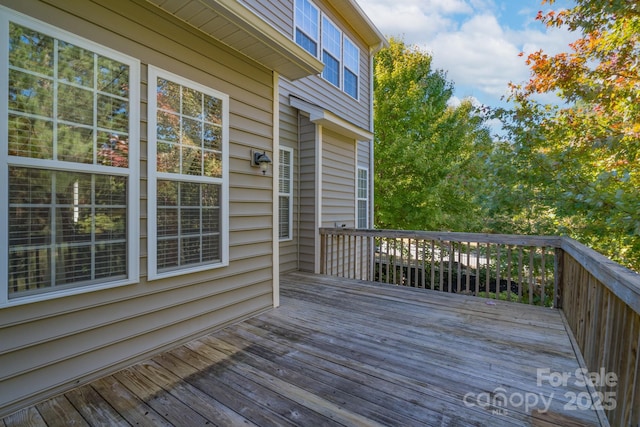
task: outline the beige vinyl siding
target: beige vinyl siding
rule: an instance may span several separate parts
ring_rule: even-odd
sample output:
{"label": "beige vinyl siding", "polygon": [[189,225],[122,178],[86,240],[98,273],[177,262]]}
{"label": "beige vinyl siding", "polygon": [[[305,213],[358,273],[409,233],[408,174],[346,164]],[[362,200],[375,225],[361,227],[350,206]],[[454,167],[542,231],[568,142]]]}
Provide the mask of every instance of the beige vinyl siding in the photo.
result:
{"label": "beige vinyl siding", "polygon": [[355,226],[355,149],[355,141],[323,128],[323,156],[322,163],[323,167],[322,222],[322,227],[333,227],[337,223],[339,227],[343,224],[350,228]]}
{"label": "beige vinyl siding", "polygon": [[316,125],[310,122],[308,117],[301,114],[299,115],[300,131],[300,144],[299,167],[300,174],[299,221],[299,269],[302,271],[308,271],[313,272],[315,264],[315,249],[317,232],[316,219],[317,208],[316,203]]}
{"label": "beige vinyl siding", "polygon": [[241,0],[239,1],[260,16],[274,27],[290,38],[293,38],[293,11],[294,5],[293,1],[289,0]]}
{"label": "beige vinyl siding", "polygon": [[280,143],[281,147],[287,147],[293,149],[292,155],[293,159],[293,211],[292,216],[293,224],[292,228],[293,232],[292,239],[280,242],[279,250],[280,266],[280,274],[298,270],[298,227],[299,199],[298,195],[299,183],[299,172],[298,123],[298,111],[288,106],[288,99],[281,94],[280,99]]}
{"label": "beige vinyl siding", "polygon": [[363,167],[368,168],[370,167],[369,161],[370,157],[371,146],[370,145],[370,141],[357,141],[357,163],[359,167]]}
{"label": "beige vinyl siding", "polygon": [[[134,224],[140,232],[140,283],[132,285],[64,297],[36,303],[0,309],[0,415],[104,374],[216,328],[269,308],[272,304],[272,180],[249,166],[250,149],[272,151],[273,81],[271,72],[215,42],[144,1],[114,2],[107,0],[101,2],[57,0],[54,5],[42,2],[20,2],[0,0],[21,12],[136,58],[142,62],[140,167],[141,177],[140,224]],[[230,183],[229,217],[230,229],[230,263],[228,267],[148,282],[146,278],[147,193],[146,94],[147,64],[152,64],[228,94],[230,98],[230,134],[229,157]]]}

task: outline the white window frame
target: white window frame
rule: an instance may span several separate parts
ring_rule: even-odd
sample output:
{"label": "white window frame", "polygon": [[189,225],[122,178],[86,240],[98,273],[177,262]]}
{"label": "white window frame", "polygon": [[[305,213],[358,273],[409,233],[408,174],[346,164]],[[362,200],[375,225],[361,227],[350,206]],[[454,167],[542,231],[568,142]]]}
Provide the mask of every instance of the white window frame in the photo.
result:
{"label": "white window frame", "polygon": [[[229,264],[229,119],[229,96],[226,94],[168,71],[149,65],[148,70],[148,211],[148,280],[154,280],[224,267]],[[157,78],[162,78],[216,98],[222,100],[222,178],[217,178],[169,173],[157,172]],[[157,180],[164,180],[221,185],[221,201],[220,205],[221,213],[220,223],[221,257],[219,262],[184,267],[158,273],[157,264]]]}
{"label": "white window frame", "polygon": [[[321,25],[320,27],[321,19],[321,14],[319,8],[310,0],[295,0],[294,7],[294,29],[293,40],[297,43],[296,33],[298,29],[299,30],[308,37],[316,43],[316,50],[315,57],[321,57]],[[317,29],[317,33],[314,35],[309,33],[304,29],[304,25],[298,18],[298,2],[303,2],[308,5],[313,9],[314,9],[318,17],[315,25]],[[306,48],[302,47],[307,51]],[[312,54],[311,52],[308,53]]]}
{"label": "white window frame", "polygon": [[[359,99],[360,95],[360,76],[359,72],[360,62],[360,50],[356,44],[352,41],[347,36],[343,34],[343,60],[342,73],[343,91],[348,95],[357,100]],[[345,70],[348,70],[353,73],[356,77],[356,97],[346,91],[345,78]],[[351,45],[355,49],[357,53],[356,58],[355,69],[348,64],[347,57],[347,44]]]}
{"label": "white window frame", "polygon": [[[336,85],[325,77],[326,63],[322,75],[324,80],[341,89],[343,85],[343,73],[342,69],[343,59],[342,57],[343,53],[343,46],[342,42],[343,32],[326,14],[322,14],[321,21],[320,37],[321,41],[320,55],[320,59],[324,64],[324,54],[325,50],[338,61],[337,68],[338,66],[338,84]],[[339,35],[338,38],[338,51],[336,52],[329,50],[330,47],[327,42],[325,35],[325,28],[327,23],[337,31]]]}
{"label": "white window frame", "polygon": [[[140,66],[139,60],[56,27],[14,11],[0,5],[0,53],[1,63],[8,64],[9,52],[8,39],[10,22],[26,27],[125,64],[129,66],[129,124],[128,135],[129,147],[127,168],[68,162],[57,160],[13,156],[9,156],[6,144],[0,150],[0,175],[1,187],[0,207],[5,214],[0,215],[0,227],[2,238],[0,246],[0,283],[5,283],[0,288],[0,307],[18,305],[95,291],[139,282],[139,234],[138,229],[140,197],[139,192],[139,144]],[[114,175],[128,177],[127,217],[127,278],[86,284],[71,285],[31,295],[20,296],[10,299],[8,295],[9,255],[8,217],[9,207],[9,169],[12,166],[68,172],[78,172],[96,175]],[[0,140],[8,142],[8,73],[4,72],[0,74]]]}
{"label": "white window frame", "polygon": [[[356,228],[362,228],[366,229],[370,227],[369,208],[369,169],[367,168],[358,166],[356,173]],[[361,221],[359,205],[363,200],[366,205],[366,217],[365,219],[366,223],[365,227],[360,227],[360,219]],[[361,177],[360,179],[361,172],[365,175],[366,179],[364,183],[364,188],[361,187]],[[365,191],[366,195],[363,199],[360,194],[361,190]]]}
{"label": "white window frame", "polygon": [[[288,224],[288,237],[279,237],[279,241],[291,241],[293,238],[293,188],[294,180],[293,182],[294,164],[294,150],[289,147],[281,147],[279,148],[281,152],[288,152],[290,161],[289,166],[289,193],[280,192],[280,181],[283,180],[281,171],[279,171],[279,195],[278,204],[281,197],[288,197],[288,216],[287,220]],[[282,222],[282,218],[279,212],[278,231],[278,236],[280,233],[280,227]],[[285,165],[281,160],[280,165],[281,170]]]}

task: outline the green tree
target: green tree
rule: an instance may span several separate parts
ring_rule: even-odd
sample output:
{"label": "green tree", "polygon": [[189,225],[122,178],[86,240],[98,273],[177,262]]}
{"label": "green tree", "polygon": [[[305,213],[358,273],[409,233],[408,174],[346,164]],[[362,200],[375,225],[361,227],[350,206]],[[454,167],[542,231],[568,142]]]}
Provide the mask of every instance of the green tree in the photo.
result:
{"label": "green tree", "polygon": [[[541,51],[529,55],[527,62],[531,69],[531,79],[525,84],[512,86],[513,110],[497,110],[497,115],[505,124],[511,143],[503,146],[494,155],[492,160],[497,166],[493,181],[501,186],[489,203],[495,212],[510,195],[512,203],[503,203],[512,220],[500,223],[496,215],[492,217],[494,228],[518,229],[517,220],[527,215],[537,225],[530,231],[560,233],[570,235],[622,264],[640,271],[640,67],[640,8],[635,1],[621,1],[576,0],[575,6],[568,10],[537,15],[539,20],[551,27],[565,27],[576,33],[576,41],[569,45],[569,52],[550,56]],[[556,93],[562,102],[555,105],[545,105],[535,100],[540,93]],[[518,207],[525,199],[532,202]]]}
{"label": "green tree", "polygon": [[384,49],[375,57],[374,103],[375,141],[375,198],[376,226],[383,228],[439,230],[471,230],[480,227],[480,205],[476,203],[474,187],[483,174],[484,158],[489,151],[491,143],[490,135],[471,103],[467,101],[456,107],[448,105],[453,92],[453,85],[442,71],[431,70],[431,56],[415,48],[408,47],[402,41],[391,39],[389,48]]}

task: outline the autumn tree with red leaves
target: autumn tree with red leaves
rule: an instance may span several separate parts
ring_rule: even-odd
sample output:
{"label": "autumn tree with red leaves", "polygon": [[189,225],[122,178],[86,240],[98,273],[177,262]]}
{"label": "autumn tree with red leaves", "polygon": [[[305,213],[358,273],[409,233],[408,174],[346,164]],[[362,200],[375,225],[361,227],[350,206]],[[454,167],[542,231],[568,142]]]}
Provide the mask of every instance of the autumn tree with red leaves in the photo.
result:
{"label": "autumn tree with red leaves", "polygon": [[[551,55],[539,50],[525,58],[531,72],[530,81],[520,85],[512,85],[510,99],[514,106],[512,110],[498,109],[495,115],[503,121],[509,141],[498,145],[493,160],[495,174],[488,184],[500,187],[486,203],[492,208],[492,227],[501,231],[567,234],[636,271],[640,271],[640,4],[635,0],[576,0],[574,8],[538,14],[537,19],[549,27],[566,28],[576,34],[576,40],[568,46],[568,52]],[[542,104],[538,94],[557,94],[560,101],[554,104]],[[554,4],[553,0],[546,0],[542,3]]]}

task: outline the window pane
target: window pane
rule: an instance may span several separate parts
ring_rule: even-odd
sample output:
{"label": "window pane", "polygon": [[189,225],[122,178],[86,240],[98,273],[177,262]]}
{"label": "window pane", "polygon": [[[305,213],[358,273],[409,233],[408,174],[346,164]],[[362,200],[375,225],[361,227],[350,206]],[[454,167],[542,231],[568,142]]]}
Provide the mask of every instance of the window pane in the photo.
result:
{"label": "window pane", "polygon": [[181,112],[180,104],[181,96],[181,88],[179,84],[163,79],[158,79],[157,86],[157,102],[158,108],[164,110],[178,114]]}
{"label": "window pane", "polygon": [[129,140],[107,132],[98,132],[98,146],[100,147],[98,151],[98,163],[102,165],[121,167],[128,167]]}
{"label": "window pane", "polygon": [[192,117],[203,118],[202,93],[190,88],[183,86],[182,91],[182,114]]}
{"label": "window pane", "polygon": [[16,156],[46,159],[52,159],[53,155],[53,122],[45,120],[41,120],[22,116],[9,115],[8,130],[8,154],[11,156]]}
{"label": "window pane", "polygon": [[[12,297],[28,293],[33,293],[43,289],[83,283],[92,283],[99,279],[109,279],[127,277],[127,245],[126,241],[127,219],[127,178],[72,172],[50,171],[18,167],[9,167],[9,223],[17,227],[11,229],[9,240],[9,249],[11,269],[9,290]],[[99,268],[96,262],[102,248],[114,257]]]}
{"label": "window pane", "polygon": [[49,79],[36,76],[24,72],[13,70],[9,70],[9,109],[12,111],[26,113],[51,118],[53,115],[53,82]]}
{"label": "window pane", "polygon": [[165,269],[179,266],[178,260],[179,254],[178,246],[179,240],[176,238],[173,239],[163,240],[158,240],[157,247],[157,265],[158,269]]}
{"label": "window pane", "polygon": [[[9,106],[10,114],[9,155],[128,168],[129,100],[129,66],[99,55],[78,45],[44,36],[35,31],[10,23],[10,62],[19,69],[9,69]],[[54,73],[54,63],[58,69]],[[50,123],[43,118],[51,118]],[[111,144],[112,136],[117,136]],[[54,136],[53,129],[58,129]]]}
{"label": "window pane", "polygon": [[222,150],[222,127],[205,123],[204,126],[203,143],[203,147],[209,149]]}
{"label": "window pane", "polygon": [[119,271],[120,275],[125,276],[127,272],[126,266],[127,260],[127,249],[125,241],[120,243],[99,244],[96,248],[95,263],[95,278],[107,278],[117,276]]}
{"label": "window pane", "polygon": [[58,130],[58,160],[82,163],[93,163],[93,150],[94,144],[93,129],[68,125],[59,125]]}
{"label": "window pane", "polygon": [[[158,256],[158,269],[170,269],[176,267],[200,264],[206,261],[219,260],[220,248],[219,236],[221,230],[220,203],[220,193],[221,187],[217,185],[182,182],[172,182],[163,180],[158,182],[158,212],[157,216]],[[176,255],[163,252],[169,250],[177,250]]]}
{"label": "window pane", "polygon": [[204,168],[203,175],[208,177],[221,178],[222,176],[222,154],[218,152],[206,151],[204,153]]}
{"label": "window pane", "polygon": [[128,100],[104,95],[98,95],[97,100],[97,105],[98,109],[97,113],[98,119],[98,126],[102,128],[107,129],[123,134],[128,132],[129,116],[129,104]]}
{"label": "window pane", "polygon": [[356,75],[349,70],[345,68],[344,73],[344,91],[348,94],[354,98],[358,99],[358,79]]}
{"label": "window pane", "polygon": [[289,228],[290,219],[289,196],[279,196],[279,238],[289,238]]}
{"label": "window pane", "polygon": [[205,94],[204,97],[204,120],[210,123],[219,125],[222,124],[222,102],[221,100]]}
{"label": "window pane", "polygon": [[317,49],[317,44],[315,41],[298,29],[296,29],[296,43],[298,44],[310,53],[316,58],[318,54]]}
{"label": "window pane", "polygon": [[341,33],[339,29],[334,25],[333,25],[329,19],[323,16],[322,23],[322,42],[323,50],[327,51],[335,58],[341,58]]}
{"label": "window pane", "polygon": [[90,88],[93,88],[94,82],[94,54],[91,52],[63,41],[58,42],[58,80]]}
{"label": "window pane", "polygon": [[36,31],[24,27],[14,23],[10,23],[9,52],[9,63],[13,66],[49,76],[53,76],[54,48],[54,42],[53,38],[43,35]]}
{"label": "window pane", "polygon": [[202,241],[202,262],[219,262],[221,259],[221,240],[219,234],[209,235],[203,236]]}
{"label": "window pane", "polygon": [[158,143],[157,152],[157,169],[159,172],[180,173],[180,149],[179,145],[168,144],[164,143]]}
{"label": "window pane", "polygon": [[98,61],[98,83],[97,90],[119,96],[127,99],[129,95],[129,67],[126,65],[112,59],[99,56]]}
{"label": "window pane", "polygon": [[80,124],[93,125],[93,115],[94,111],[93,104],[93,92],[88,90],[60,83],[58,91],[58,119]]}
{"label": "window pane", "polygon": [[323,61],[325,65],[323,70],[322,75],[325,79],[336,86],[340,87],[340,71],[339,62],[333,57],[325,51],[323,53]]}

